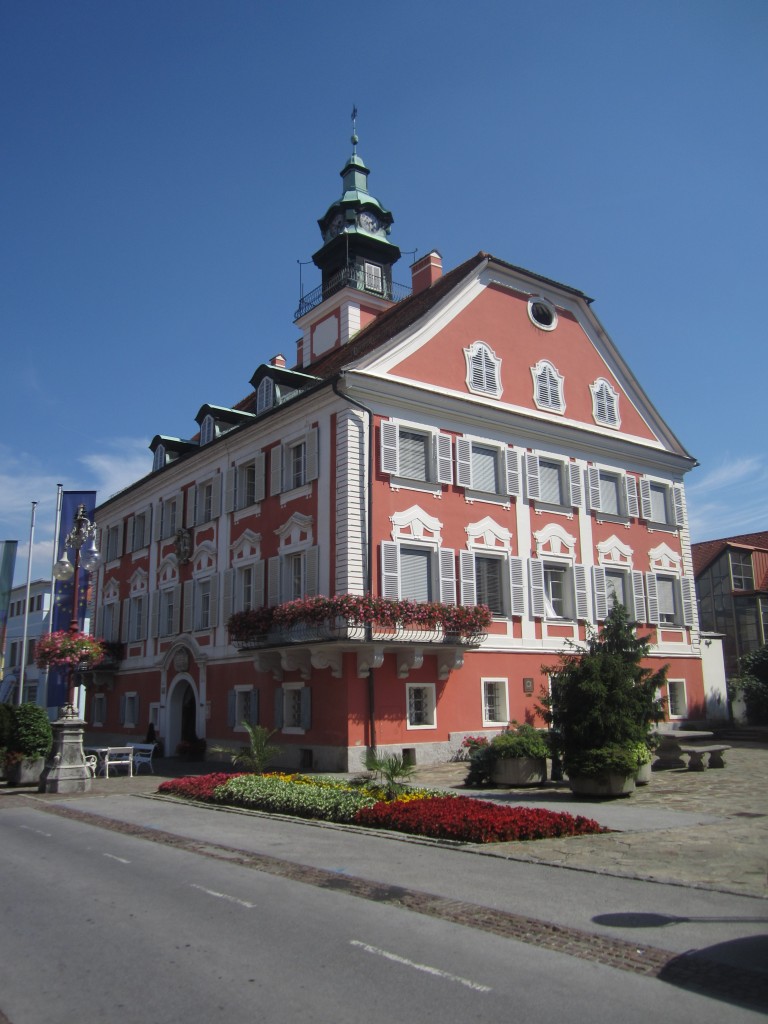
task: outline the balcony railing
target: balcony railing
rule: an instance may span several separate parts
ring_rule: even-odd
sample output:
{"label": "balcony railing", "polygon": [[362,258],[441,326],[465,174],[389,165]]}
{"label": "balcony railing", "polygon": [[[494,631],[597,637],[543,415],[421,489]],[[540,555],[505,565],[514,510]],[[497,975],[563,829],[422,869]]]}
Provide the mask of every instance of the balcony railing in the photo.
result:
{"label": "balcony railing", "polygon": [[368,277],[363,266],[350,264],[343,268],[321,285],[305,295],[301,297],[295,316],[297,320],[314,308],[327,298],[344,288],[349,287],[396,302],[409,296],[411,292],[410,287],[392,282],[382,278],[376,280]]}
{"label": "balcony railing", "polygon": [[282,628],[274,628],[265,633],[257,633],[232,637],[233,645],[240,651],[257,650],[272,647],[332,642],[368,643],[379,642],[402,644],[458,645],[464,647],[478,646],[486,636],[484,629],[470,633],[447,632],[443,627],[423,627],[411,624],[380,625],[376,623],[365,623],[338,619],[319,623],[298,623]]}

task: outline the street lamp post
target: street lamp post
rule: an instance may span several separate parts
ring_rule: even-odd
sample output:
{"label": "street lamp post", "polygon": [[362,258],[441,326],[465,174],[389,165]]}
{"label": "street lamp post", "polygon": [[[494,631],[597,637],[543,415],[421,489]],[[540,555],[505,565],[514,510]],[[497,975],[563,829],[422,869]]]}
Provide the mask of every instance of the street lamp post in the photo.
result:
{"label": "street lamp post", "polygon": [[[50,759],[41,776],[39,788],[41,792],[56,792],[60,793],[85,792],[91,788],[91,774],[85,762],[82,742],[85,724],[74,705],[76,667],[70,666],[68,671],[66,704],[60,708],[59,717],[52,725],[54,740]],[[65,539],[62,557],[53,568],[54,578],[62,582],[73,579],[72,616],[68,630],[73,635],[79,633],[79,579],[81,567],[89,571],[95,570],[101,560],[96,543],[97,526],[87,518],[85,507],[82,503],[76,511],[72,529]],[[67,558],[67,549],[74,551],[74,564]]]}

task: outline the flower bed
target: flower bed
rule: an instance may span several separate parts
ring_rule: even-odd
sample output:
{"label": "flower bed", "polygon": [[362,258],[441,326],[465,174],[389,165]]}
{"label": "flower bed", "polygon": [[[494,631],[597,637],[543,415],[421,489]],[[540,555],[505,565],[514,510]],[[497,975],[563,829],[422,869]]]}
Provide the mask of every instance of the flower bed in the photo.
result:
{"label": "flower bed", "polygon": [[468,797],[448,795],[428,790],[408,790],[391,801],[384,800],[381,786],[281,773],[263,775],[218,773],[210,775],[168,780],[160,785],[159,792],[174,796],[313,819],[354,824],[440,839],[469,843],[503,842],[600,833],[608,830],[589,818],[535,808],[503,806]]}

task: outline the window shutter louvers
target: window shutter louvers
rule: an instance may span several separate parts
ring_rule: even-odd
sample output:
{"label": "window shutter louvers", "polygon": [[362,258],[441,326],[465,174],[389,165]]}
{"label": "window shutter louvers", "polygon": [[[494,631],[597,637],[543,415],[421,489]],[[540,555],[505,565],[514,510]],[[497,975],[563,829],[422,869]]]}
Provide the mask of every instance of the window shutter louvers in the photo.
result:
{"label": "window shutter louvers", "polygon": [[456,438],[457,478],[457,482],[460,487],[472,488],[472,449],[471,442],[464,436]]}
{"label": "window shutter louvers", "polygon": [[317,427],[313,427],[307,433],[305,441],[305,482],[314,481],[318,476],[318,431]]}
{"label": "window shutter louvers", "polygon": [[161,595],[159,591],[154,591],[151,596],[151,616],[150,635],[153,639],[159,635],[160,600]]}
{"label": "window shutter louvers", "polygon": [[283,445],[276,445],[270,451],[270,493],[272,496],[277,495],[281,492],[283,453]]}
{"label": "window shutter louvers", "polygon": [[382,421],[380,425],[380,459],[382,472],[392,475],[399,475],[399,430],[398,425],[389,421]]}
{"label": "window shutter louvers", "polygon": [[583,503],[581,470],[576,463],[568,463],[570,490],[570,502],[572,506],[581,507]]}
{"label": "window shutter louvers", "polygon": [[643,573],[638,570],[631,571],[632,593],[634,608],[630,609],[630,613],[636,622],[645,622],[645,596],[643,580]]}
{"label": "window shutter louvers", "polygon": [[439,433],[436,440],[437,476],[438,483],[453,484],[453,448],[451,435],[443,433]]}
{"label": "window shutter louvers", "polygon": [[456,582],[455,553],[454,549],[446,548],[439,548],[439,555],[440,583],[440,600],[444,603],[454,605],[456,604]]}
{"label": "window shutter louvers", "polygon": [[[589,507],[591,511],[601,511],[602,507],[600,485],[600,475],[599,470],[595,467],[591,466],[587,468],[587,474],[589,501]],[[598,616],[598,618],[604,618],[604,616]]]}
{"label": "window shutter louvers", "polygon": [[680,582],[683,611],[683,625],[690,627],[694,627],[694,620],[695,594],[693,580],[689,577],[681,577]]}
{"label": "window shutter louvers", "polygon": [[634,476],[627,474],[624,478],[624,483],[627,515],[636,519],[639,515],[637,481]]}
{"label": "window shutter louvers", "polygon": [[184,604],[183,613],[183,630],[186,634],[192,631],[193,621],[194,589],[194,581],[186,580],[183,585]]}
{"label": "window shutter louvers", "polygon": [[305,558],[305,596],[309,597],[318,595],[319,550],[318,546],[314,546],[307,550]]}
{"label": "window shutter louvers", "polygon": [[475,557],[472,552],[461,550],[459,553],[460,571],[461,605],[473,606],[477,604],[476,595]]}
{"label": "window shutter louvers", "polygon": [[226,624],[233,612],[233,601],[235,577],[235,569],[229,568],[223,572],[222,604],[224,624]]}
{"label": "window shutter louvers", "polygon": [[381,542],[382,593],[385,598],[395,600],[399,599],[400,578],[399,565],[399,545],[394,542]]}
{"label": "window shutter louvers", "polygon": [[311,688],[306,686],[300,690],[301,697],[300,698],[301,703],[300,712],[300,716],[301,728],[306,731],[310,729],[311,725]]}
{"label": "window shutter louvers", "polygon": [[648,478],[644,476],[640,478],[640,494],[642,513],[642,518],[648,521],[652,521],[653,517],[653,512],[651,494],[650,482]]}
{"label": "window shutter louvers", "polygon": [[280,556],[274,556],[268,559],[268,606],[274,606],[280,603]]}
{"label": "window shutter louvers", "polygon": [[540,499],[540,485],[539,462],[538,456],[532,453],[526,452],[525,456],[526,470],[526,483],[527,495],[529,499]]}
{"label": "window shutter louvers", "polygon": [[254,484],[254,497],[256,502],[260,502],[264,500],[266,483],[265,476],[266,460],[264,451],[258,451],[254,458],[255,473]]}
{"label": "window shutter louvers", "polygon": [[678,527],[684,526],[684,493],[682,485],[675,484],[672,488],[675,522]]}
{"label": "window shutter louvers", "polygon": [[596,621],[604,621],[607,616],[608,608],[605,569],[601,566],[593,566],[592,570],[595,611],[595,615]]}
{"label": "window shutter louvers", "polygon": [[126,554],[134,552],[134,529],[135,515],[128,516],[126,523],[127,528],[126,547]]}
{"label": "window shutter louvers", "polygon": [[531,603],[531,615],[535,618],[543,618],[545,614],[544,571],[543,561],[537,559],[529,559],[529,572]]}
{"label": "window shutter louvers", "polygon": [[648,572],[645,577],[648,612],[648,617],[647,621],[652,624],[659,624],[660,619],[659,610],[657,581],[656,574],[652,572]]}
{"label": "window shutter louvers", "polygon": [[523,559],[516,556],[509,556],[511,615],[516,616],[524,616],[524,576]]}
{"label": "window shutter louvers", "polygon": [[121,634],[126,642],[130,639],[129,634],[130,602],[130,598],[126,598],[122,603],[122,627]]}
{"label": "window shutter louvers", "polygon": [[576,617],[580,620],[590,620],[589,608],[587,574],[586,567],[582,564],[575,563],[574,568],[574,574],[576,605]]}
{"label": "window shutter louvers", "polygon": [[236,494],[236,486],[238,475],[238,470],[230,466],[226,471],[224,489],[225,493],[224,500],[224,512],[227,514],[235,510],[237,502],[244,502],[244,495]]}

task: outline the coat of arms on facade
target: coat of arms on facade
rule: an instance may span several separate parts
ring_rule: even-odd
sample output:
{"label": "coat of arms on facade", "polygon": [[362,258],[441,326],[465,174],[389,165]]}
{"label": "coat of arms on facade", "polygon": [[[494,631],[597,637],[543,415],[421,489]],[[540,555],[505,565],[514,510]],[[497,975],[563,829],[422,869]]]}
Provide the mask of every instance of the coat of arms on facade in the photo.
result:
{"label": "coat of arms on facade", "polygon": [[192,552],[191,537],[190,533],[186,528],[182,528],[176,531],[174,544],[177,560],[179,565],[185,565],[190,562]]}

